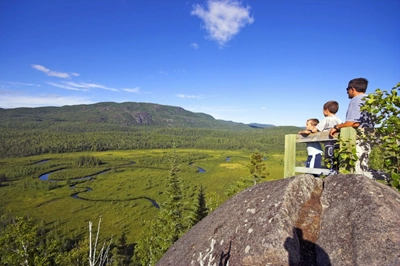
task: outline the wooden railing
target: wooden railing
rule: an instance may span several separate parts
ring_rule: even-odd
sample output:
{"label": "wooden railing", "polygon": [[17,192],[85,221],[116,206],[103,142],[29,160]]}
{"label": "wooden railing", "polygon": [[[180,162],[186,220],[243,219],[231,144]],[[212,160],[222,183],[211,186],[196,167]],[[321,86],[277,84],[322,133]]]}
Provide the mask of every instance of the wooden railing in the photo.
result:
{"label": "wooden railing", "polygon": [[290,134],[285,136],[285,144],[284,167],[284,176],[285,178],[293,176],[297,173],[303,173],[318,174],[328,175],[332,170],[325,168],[316,168],[296,167],[296,143],[300,143],[321,142],[321,143],[342,140],[355,145],[357,134],[355,129],[348,127],[350,128],[343,128],[340,130],[340,134],[336,134],[334,138],[329,136],[329,132],[323,132],[313,133],[308,135],[294,134]]}

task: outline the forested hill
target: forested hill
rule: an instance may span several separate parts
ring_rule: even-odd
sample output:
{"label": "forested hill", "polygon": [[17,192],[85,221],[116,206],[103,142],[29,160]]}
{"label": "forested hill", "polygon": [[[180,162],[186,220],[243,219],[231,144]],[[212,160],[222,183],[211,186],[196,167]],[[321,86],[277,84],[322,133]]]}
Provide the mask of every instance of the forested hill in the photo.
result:
{"label": "forested hill", "polygon": [[134,103],[130,102],[122,103],[103,102],[95,104],[58,107],[21,108],[11,109],[0,109],[0,158],[26,156],[51,153],[137,149],[153,149],[177,147],[183,148],[232,150],[244,149],[283,152],[285,134],[298,132],[299,128],[291,126],[279,127],[270,125],[237,123],[228,121],[218,120],[207,114],[189,112],[182,108],[148,103]]}
{"label": "forested hill", "polygon": [[190,112],[180,107],[169,106],[150,103],[125,102],[125,103],[103,102],[95,104],[55,107],[20,108],[10,109],[0,109],[0,123],[3,128],[33,129],[34,128],[51,128],[64,131],[92,131],[103,130],[107,128],[117,130],[125,130],[142,126],[154,128],[207,128],[230,129],[245,129],[249,127],[272,127],[273,125],[246,124],[220,120],[218,120],[207,114]]}

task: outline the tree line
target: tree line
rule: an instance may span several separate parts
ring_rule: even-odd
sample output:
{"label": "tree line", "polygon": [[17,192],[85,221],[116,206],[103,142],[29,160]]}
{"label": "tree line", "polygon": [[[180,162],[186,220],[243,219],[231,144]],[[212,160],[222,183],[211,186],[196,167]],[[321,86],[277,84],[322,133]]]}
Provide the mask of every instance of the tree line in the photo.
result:
{"label": "tree line", "polygon": [[296,132],[299,128],[291,127],[284,127],[280,128],[276,128],[241,130],[210,129],[196,128],[162,128],[147,130],[146,129],[131,131],[114,131],[80,132],[48,131],[36,129],[25,130],[5,129],[0,133],[0,158],[19,157],[37,155],[51,153],[60,153],[90,151],[122,150],[137,149],[161,149],[172,148],[174,143],[179,148],[211,149],[230,150],[254,150],[256,149],[277,152],[283,152],[284,148],[284,135],[290,133]]}

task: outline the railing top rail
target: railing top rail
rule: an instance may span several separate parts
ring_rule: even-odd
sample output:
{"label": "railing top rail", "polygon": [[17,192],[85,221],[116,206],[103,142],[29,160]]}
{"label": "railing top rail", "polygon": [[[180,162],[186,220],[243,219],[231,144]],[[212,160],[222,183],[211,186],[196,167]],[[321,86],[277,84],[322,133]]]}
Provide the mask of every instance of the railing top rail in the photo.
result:
{"label": "railing top rail", "polygon": [[336,141],[338,140],[338,134],[335,134],[335,137],[333,138],[330,136],[328,131],[326,132],[320,132],[308,134],[296,134],[296,142],[298,143],[317,142]]}

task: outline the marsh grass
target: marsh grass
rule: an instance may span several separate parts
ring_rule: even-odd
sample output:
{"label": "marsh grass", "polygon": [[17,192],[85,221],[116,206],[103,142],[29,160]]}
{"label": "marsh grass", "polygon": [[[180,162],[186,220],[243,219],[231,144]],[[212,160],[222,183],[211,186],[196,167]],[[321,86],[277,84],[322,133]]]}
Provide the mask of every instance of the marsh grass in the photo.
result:
{"label": "marsh grass", "polygon": [[[155,200],[159,205],[167,199],[164,193],[170,168],[169,160],[172,150],[158,149],[151,150],[139,150],[51,154],[21,158],[1,159],[0,163],[1,167],[0,174],[4,173],[7,177],[8,181],[2,183],[0,190],[0,214],[7,212],[17,215],[30,216],[43,221],[47,228],[53,231],[57,231],[63,237],[74,238],[87,234],[87,221],[95,221],[102,216],[102,236],[107,237],[118,237],[125,231],[129,242],[135,242],[147,221],[154,218],[158,210],[149,199]],[[181,177],[183,181],[184,202],[187,216],[196,200],[199,187],[203,186],[206,194],[219,204],[227,199],[225,192],[233,182],[250,175],[246,166],[250,161],[250,152],[240,151],[177,149]],[[265,154],[265,162],[268,174],[266,181],[280,179],[283,175],[283,154]],[[93,167],[77,167],[76,163],[79,157],[84,155],[99,158],[103,164]],[[50,174],[49,178],[58,182],[39,180],[39,175],[57,170],[61,170]],[[93,179],[76,182],[76,178],[84,177],[93,175]],[[70,196],[77,193],[79,199]],[[199,172],[198,167],[202,168],[206,172]],[[49,161],[36,164],[45,159]]]}

